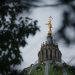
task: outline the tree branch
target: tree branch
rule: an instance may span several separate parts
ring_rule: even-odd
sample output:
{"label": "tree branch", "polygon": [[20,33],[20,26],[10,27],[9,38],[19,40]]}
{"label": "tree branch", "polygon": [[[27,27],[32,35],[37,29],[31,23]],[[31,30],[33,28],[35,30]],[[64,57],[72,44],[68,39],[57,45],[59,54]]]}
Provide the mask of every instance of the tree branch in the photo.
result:
{"label": "tree branch", "polygon": [[45,7],[57,7],[61,5],[65,5],[63,3],[51,4],[38,5],[34,4],[27,3],[22,6],[29,7],[37,8],[42,7],[40,8]]}

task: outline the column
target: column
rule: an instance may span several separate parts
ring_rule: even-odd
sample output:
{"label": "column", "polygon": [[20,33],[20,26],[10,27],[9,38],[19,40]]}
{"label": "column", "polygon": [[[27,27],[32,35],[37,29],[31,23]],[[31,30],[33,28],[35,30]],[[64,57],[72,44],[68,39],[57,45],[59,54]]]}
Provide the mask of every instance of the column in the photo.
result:
{"label": "column", "polygon": [[63,68],[63,75],[67,75],[67,72],[65,68]]}
{"label": "column", "polygon": [[49,75],[50,64],[49,61],[45,61],[45,68],[44,75]]}

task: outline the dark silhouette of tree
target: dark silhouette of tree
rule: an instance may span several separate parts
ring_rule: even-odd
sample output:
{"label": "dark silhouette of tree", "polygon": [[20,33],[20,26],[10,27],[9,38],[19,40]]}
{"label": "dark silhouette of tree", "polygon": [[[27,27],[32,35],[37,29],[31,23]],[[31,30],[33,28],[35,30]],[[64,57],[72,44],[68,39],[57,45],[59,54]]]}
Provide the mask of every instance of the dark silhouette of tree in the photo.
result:
{"label": "dark silhouette of tree", "polygon": [[[62,15],[63,17],[62,25],[60,29],[59,29],[57,33],[58,33],[59,38],[62,38],[65,42],[67,45],[75,44],[75,34],[74,35],[75,31],[75,19],[74,21],[75,13],[74,15],[75,11],[75,3],[74,5],[75,0],[57,0],[64,6],[64,10]],[[71,35],[72,33],[74,36],[70,37]],[[68,33],[67,30],[67,29],[69,29]]]}
{"label": "dark silhouette of tree", "polygon": [[26,39],[27,37],[28,39],[29,35],[35,35],[36,31],[40,30],[39,29],[39,27],[37,25],[37,20],[34,20],[34,21],[31,19],[27,17],[23,18],[24,17],[18,17],[23,10],[27,10],[28,9],[27,7],[23,7],[20,3],[21,0],[0,0],[0,74],[6,75],[10,75],[11,74],[10,71],[11,73],[11,68],[15,66],[16,65],[21,64],[22,60],[23,61],[20,50],[20,49],[18,48],[23,47],[27,44]]}

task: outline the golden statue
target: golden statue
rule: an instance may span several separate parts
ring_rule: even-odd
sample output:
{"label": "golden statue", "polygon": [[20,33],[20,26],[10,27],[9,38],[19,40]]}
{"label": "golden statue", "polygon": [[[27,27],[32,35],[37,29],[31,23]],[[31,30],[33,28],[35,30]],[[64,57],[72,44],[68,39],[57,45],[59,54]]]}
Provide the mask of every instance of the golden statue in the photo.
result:
{"label": "golden statue", "polygon": [[52,26],[51,19],[52,21],[52,17],[50,15],[48,22],[49,23],[45,25],[48,25],[48,34],[52,34],[52,29],[51,31]]}

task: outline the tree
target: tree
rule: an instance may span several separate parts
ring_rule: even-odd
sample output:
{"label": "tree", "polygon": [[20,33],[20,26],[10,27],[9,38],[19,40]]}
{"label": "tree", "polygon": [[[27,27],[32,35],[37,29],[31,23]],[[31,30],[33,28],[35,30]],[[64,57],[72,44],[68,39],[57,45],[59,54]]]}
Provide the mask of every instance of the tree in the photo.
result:
{"label": "tree", "polygon": [[39,29],[39,27],[37,25],[37,20],[34,20],[34,21],[31,19],[27,17],[23,18],[24,17],[19,17],[17,16],[21,14],[20,13],[25,9],[29,9],[27,7],[23,7],[20,3],[21,0],[17,1],[19,0],[1,0],[0,5],[0,73],[4,75],[9,75],[11,71],[11,69],[12,67],[21,63],[21,61],[23,61],[20,50],[20,49],[18,48],[23,47],[27,44],[26,39],[27,37],[28,39],[29,35],[35,35],[36,31],[40,30]]}
{"label": "tree", "polygon": [[[58,0],[61,4],[62,5],[64,6],[64,10],[62,15],[63,17],[62,25],[60,29],[57,31],[58,35],[58,37],[63,39],[68,46],[72,44],[75,44],[75,33],[74,35],[75,32],[75,19],[74,21],[75,13],[74,15],[75,11],[75,3],[74,5],[75,0]],[[68,28],[69,30],[70,31],[67,30]],[[73,35],[71,35],[72,33]],[[71,37],[70,38],[70,36],[71,36]]]}

